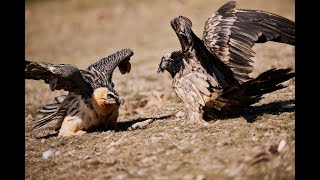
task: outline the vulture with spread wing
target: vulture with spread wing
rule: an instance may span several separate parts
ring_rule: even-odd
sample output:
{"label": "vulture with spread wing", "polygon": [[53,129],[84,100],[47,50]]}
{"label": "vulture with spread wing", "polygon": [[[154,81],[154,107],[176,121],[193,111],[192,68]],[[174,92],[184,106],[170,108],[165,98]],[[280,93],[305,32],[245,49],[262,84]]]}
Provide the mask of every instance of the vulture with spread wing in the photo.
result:
{"label": "vulture with spread wing", "polygon": [[295,73],[290,68],[282,69],[271,69],[264,72],[254,79],[247,75],[253,71],[253,67],[251,64],[254,53],[252,49],[255,43],[263,43],[270,41],[295,45],[295,23],[292,21],[278,15],[262,11],[245,9],[236,9],[236,2],[232,1],[225,4],[209,17],[205,24],[202,40],[195,35],[191,28],[192,24],[191,20],[183,16],[178,16],[171,21],[171,25],[175,32],[180,42],[182,50],[172,52],[164,55],[158,67],[158,72],[168,71],[173,79],[173,89],[179,97],[184,103],[187,109],[187,121],[194,123],[205,123],[203,117],[211,112],[228,112],[241,109],[259,101],[263,94],[272,92],[285,87],[281,83],[294,77]]}
{"label": "vulture with spread wing", "polygon": [[42,80],[49,85],[51,90],[60,90],[62,89],[69,92],[68,95],[60,96],[56,97],[56,103],[45,105],[39,112],[45,115],[40,119],[32,121],[30,124],[34,125],[33,129],[37,129],[54,120],[56,121],[56,130],[60,130],[58,136],[60,137],[85,134],[88,129],[95,127],[104,126],[111,128],[115,128],[116,123],[118,116],[118,111],[119,107],[122,103],[117,92],[114,89],[114,85],[112,81],[112,73],[117,66],[122,74],[129,73],[131,69],[130,58],[133,54],[132,50],[128,49],[123,49],[112,54],[98,61],[91,65],[85,70],[79,70],[76,66],[68,64],[61,64],[55,65],[50,63],[25,61],[25,79]]}

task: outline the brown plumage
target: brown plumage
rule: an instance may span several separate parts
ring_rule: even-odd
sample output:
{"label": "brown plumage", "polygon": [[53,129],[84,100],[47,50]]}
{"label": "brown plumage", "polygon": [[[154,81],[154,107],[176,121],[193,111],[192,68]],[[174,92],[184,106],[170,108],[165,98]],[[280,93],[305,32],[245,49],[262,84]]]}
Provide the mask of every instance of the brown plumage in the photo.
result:
{"label": "brown plumage", "polygon": [[133,53],[130,49],[123,49],[112,54],[98,61],[91,65],[85,70],[79,70],[76,66],[68,64],[61,64],[55,65],[50,63],[25,61],[25,79],[43,80],[49,85],[51,90],[62,90],[69,91],[68,95],[56,97],[56,103],[45,105],[39,112],[44,114],[43,118],[34,121],[29,124],[34,125],[33,129],[37,129],[52,121],[56,121],[56,130],[59,130],[59,136],[63,136],[80,135],[84,133],[88,130],[95,127],[106,126],[109,128],[115,128],[116,122],[119,114],[118,109],[122,102],[121,101],[118,94],[114,89],[114,85],[112,81],[112,73],[117,66],[122,74],[129,73],[131,69],[131,65],[129,61]]}
{"label": "brown plumage", "polygon": [[166,54],[162,58],[158,68],[158,72],[166,70],[170,73],[173,79],[173,88],[176,93],[183,101],[187,109],[187,119],[191,122],[203,122],[203,115],[216,111],[225,112],[241,109],[259,101],[263,94],[275,91],[285,87],[279,83],[283,83],[296,75],[290,68],[284,69],[270,69],[253,79],[247,75],[253,71],[253,67],[250,63],[254,53],[252,48],[255,43],[263,43],[270,41],[295,45],[295,23],[283,17],[263,11],[243,9],[236,9],[236,2],[232,1],[225,4],[209,17],[205,24],[202,40],[195,35],[191,28],[193,23],[188,18],[181,16],[176,17],[171,21],[171,25],[175,32],[180,42],[182,50]]}

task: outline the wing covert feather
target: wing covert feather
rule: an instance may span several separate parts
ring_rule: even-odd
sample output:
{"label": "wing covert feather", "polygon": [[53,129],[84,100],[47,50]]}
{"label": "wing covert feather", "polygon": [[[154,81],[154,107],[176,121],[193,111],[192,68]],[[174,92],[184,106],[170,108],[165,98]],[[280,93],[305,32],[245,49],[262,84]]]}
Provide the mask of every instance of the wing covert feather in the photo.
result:
{"label": "wing covert feather", "polygon": [[79,70],[76,66],[68,64],[61,64],[55,65],[50,63],[40,62],[34,62],[25,60],[25,79],[42,80],[49,85],[51,90],[60,90],[62,89],[66,91],[73,92],[80,95],[86,96],[90,96],[93,91],[91,86],[83,78]]}
{"label": "wing covert feather", "polygon": [[251,60],[255,53],[252,49],[255,43],[263,43],[269,41],[273,41],[286,44],[295,45],[295,23],[292,21],[278,15],[262,11],[242,9],[236,9],[236,1],[232,1],[225,4],[218,9],[218,11],[212,14],[205,23],[202,41],[208,50],[222,60],[227,65],[230,67],[234,74],[236,79],[241,83],[251,79],[251,78],[247,75],[253,71],[253,66],[249,64],[254,61]]}
{"label": "wing covert feather", "polygon": [[85,71],[86,71],[92,74],[95,80],[99,79],[104,82],[100,82],[101,86],[105,86],[109,83],[113,84],[112,81],[112,75],[115,68],[118,67],[121,73],[122,74],[129,73],[131,69],[131,64],[129,61],[131,56],[134,54],[132,50],[128,49],[122,49],[102,59],[101,59],[88,67]]}

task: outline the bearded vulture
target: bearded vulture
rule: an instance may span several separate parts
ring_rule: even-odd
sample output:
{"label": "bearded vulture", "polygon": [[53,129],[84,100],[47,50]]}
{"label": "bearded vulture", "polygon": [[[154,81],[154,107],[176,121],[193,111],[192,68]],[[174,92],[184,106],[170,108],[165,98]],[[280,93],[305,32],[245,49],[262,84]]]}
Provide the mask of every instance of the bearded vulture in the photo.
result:
{"label": "bearded vulture", "polygon": [[271,69],[264,72],[254,79],[247,75],[253,71],[253,67],[251,64],[254,53],[252,49],[255,43],[263,43],[270,41],[295,45],[295,22],[275,14],[257,10],[241,9],[237,9],[235,0],[225,4],[221,7],[208,18],[205,24],[202,40],[196,36],[192,29],[192,24],[191,20],[183,16],[179,16],[171,20],[171,26],[175,32],[180,42],[182,50],[172,52],[164,55],[158,67],[158,73],[165,70],[169,72],[173,79],[173,88],[178,97],[182,100],[187,109],[187,122],[194,123],[207,124],[204,117],[213,112],[222,112],[227,113],[247,107],[257,102],[261,99],[263,94],[268,93],[284,88],[286,86],[279,84],[296,76],[291,68],[279,69]]}
{"label": "bearded vulture", "polygon": [[59,132],[57,137],[63,137],[77,135],[81,135],[87,132],[90,128],[97,127],[106,126],[111,129],[115,127],[119,112],[118,111],[119,107],[122,103],[117,92],[114,89],[114,85],[112,81],[112,73],[117,66],[122,74],[129,73],[131,69],[130,58],[133,54],[133,51],[129,49],[122,49],[98,61],[91,65],[85,70],[79,70],[76,66],[68,64],[60,64],[56,65],[43,62],[34,62],[25,60],[25,79],[42,80],[47,83],[52,91],[62,89],[69,92],[68,95],[60,96],[56,97],[56,103],[45,105],[39,112],[45,115],[40,119],[32,121],[33,129],[37,129],[54,120],[56,121],[56,128]]}

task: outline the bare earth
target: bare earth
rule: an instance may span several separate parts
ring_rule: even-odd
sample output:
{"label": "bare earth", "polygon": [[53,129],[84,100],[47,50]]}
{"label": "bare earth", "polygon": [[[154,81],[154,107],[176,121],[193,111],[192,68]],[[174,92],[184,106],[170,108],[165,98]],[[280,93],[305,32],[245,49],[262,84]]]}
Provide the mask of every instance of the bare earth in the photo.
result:
{"label": "bare earth", "polygon": [[[163,54],[173,50],[180,50],[180,44],[170,25],[170,20],[180,14],[192,19],[194,32],[200,37],[207,18],[223,4],[228,1],[190,1],[169,0],[141,1],[90,0],[40,1],[26,1],[25,11],[26,39],[25,57],[30,60],[57,63],[69,63],[84,69],[92,63],[120,49],[129,48],[135,52],[131,60],[132,68],[129,74],[121,75],[117,68],[114,73],[113,81],[118,92],[126,101],[120,109],[119,123],[122,131],[96,131],[81,136],[68,138],[58,138],[54,136],[44,136],[51,133],[50,126],[40,131],[31,132],[30,127],[26,126],[25,135],[25,179],[197,179],[295,179],[295,79],[286,82],[287,88],[265,95],[263,100],[251,108],[246,109],[241,113],[210,121],[208,126],[203,127],[184,123],[185,117],[183,105],[171,88],[171,79],[168,73],[157,74],[156,69]],[[253,76],[273,67],[281,68],[290,67],[294,69],[295,47],[270,42],[265,44],[253,46],[256,53]],[[64,91],[50,91],[48,85],[41,81],[26,80],[25,95],[25,121],[28,122],[37,117],[37,109],[46,104],[54,102],[54,96],[68,93]],[[238,7],[268,11],[288,18],[294,21],[294,0],[271,0],[267,1],[255,0],[238,0]],[[170,117],[157,119],[142,129],[126,130],[132,123],[161,116],[174,115]],[[50,157],[43,158],[47,150]]]}

